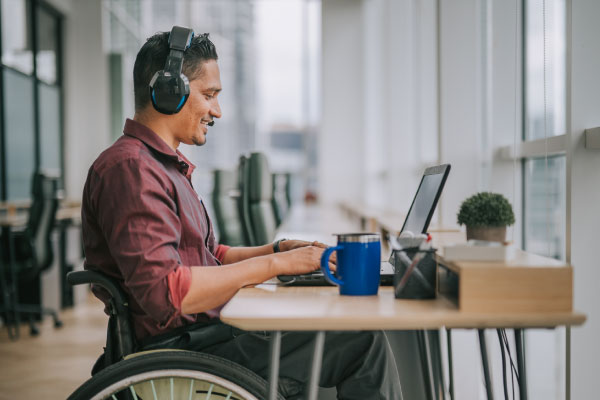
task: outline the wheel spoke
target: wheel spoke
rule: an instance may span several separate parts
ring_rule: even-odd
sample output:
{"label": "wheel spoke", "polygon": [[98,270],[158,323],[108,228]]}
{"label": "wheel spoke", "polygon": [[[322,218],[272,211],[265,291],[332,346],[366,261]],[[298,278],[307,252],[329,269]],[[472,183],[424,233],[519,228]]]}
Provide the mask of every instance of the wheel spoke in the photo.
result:
{"label": "wheel spoke", "polygon": [[137,394],[136,393],[133,387],[134,386],[129,386],[131,392],[133,396],[134,400],[138,400]]}
{"label": "wheel spoke", "polygon": [[174,385],[173,378],[170,378],[170,386],[171,400],[174,400]]}
{"label": "wheel spoke", "polygon": [[190,382],[190,385],[189,396],[188,400],[192,400],[193,390],[194,383],[194,379],[192,378]]}
{"label": "wheel spoke", "polygon": [[232,395],[232,392],[230,391],[225,400],[230,400]]}
{"label": "wheel spoke", "polygon": [[111,396],[114,400],[118,400],[114,394]]}
{"label": "wheel spoke", "polygon": [[154,382],[154,380],[150,380],[151,385],[153,393],[154,400],[158,400],[158,398],[155,387]]}
{"label": "wheel spoke", "polygon": [[207,393],[206,400],[209,400],[211,396],[214,385],[215,384],[211,384]]}

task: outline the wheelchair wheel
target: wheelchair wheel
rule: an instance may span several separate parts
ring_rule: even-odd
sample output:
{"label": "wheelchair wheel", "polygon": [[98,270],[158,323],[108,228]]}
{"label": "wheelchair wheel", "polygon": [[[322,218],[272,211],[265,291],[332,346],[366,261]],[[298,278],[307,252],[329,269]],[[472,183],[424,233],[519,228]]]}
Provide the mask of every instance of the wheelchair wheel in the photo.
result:
{"label": "wheelchair wheel", "polygon": [[71,395],[68,400],[101,400],[105,399],[116,400],[126,399],[153,400],[163,399],[180,400],[220,399],[227,400],[258,400],[267,398],[268,386],[266,381],[251,371],[230,361],[211,355],[197,352],[164,350],[136,356],[119,362],[101,371],[88,380]]}

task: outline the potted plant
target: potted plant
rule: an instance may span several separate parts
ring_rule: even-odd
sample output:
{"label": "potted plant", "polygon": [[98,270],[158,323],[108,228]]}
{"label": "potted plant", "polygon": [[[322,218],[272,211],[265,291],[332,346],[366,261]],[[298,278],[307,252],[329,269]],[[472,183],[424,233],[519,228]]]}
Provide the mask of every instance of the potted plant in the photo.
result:
{"label": "potted plant", "polygon": [[467,229],[467,240],[473,239],[502,242],[506,241],[506,227],[514,224],[515,220],[511,204],[508,201],[503,195],[497,193],[485,192],[480,192],[466,199],[461,205],[457,218],[459,225],[466,225]]}

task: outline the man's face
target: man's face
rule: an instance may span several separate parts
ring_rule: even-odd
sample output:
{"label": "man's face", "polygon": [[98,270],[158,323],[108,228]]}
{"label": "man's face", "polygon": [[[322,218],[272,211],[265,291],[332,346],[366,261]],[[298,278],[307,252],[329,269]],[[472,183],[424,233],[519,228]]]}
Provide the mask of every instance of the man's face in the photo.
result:
{"label": "man's face", "polygon": [[208,128],[207,124],[217,118],[221,118],[221,112],[218,100],[218,96],[221,90],[221,85],[219,68],[215,60],[210,60],[202,63],[202,73],[198,78],[190,81],[190,94],[186,103],[180,112],[176,114],[177,122],[175,132],[175,139],[182,143],[200,146],[206,143],[206,137]]}

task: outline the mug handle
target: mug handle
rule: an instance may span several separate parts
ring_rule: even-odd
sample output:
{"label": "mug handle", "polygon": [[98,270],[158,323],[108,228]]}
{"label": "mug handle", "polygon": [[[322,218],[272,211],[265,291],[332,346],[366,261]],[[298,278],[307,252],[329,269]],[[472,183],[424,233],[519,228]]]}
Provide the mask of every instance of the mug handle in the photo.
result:
{"label": "mug handle", "polygon": [[329,260],[332,252],[343,249],[343,246],[339,246],[329,247],[323,252],[321,259],[321,269],[324,274],[325,278],[331,283],[335,285],[342,285],[345,283],[333,276],[329,268]]}

